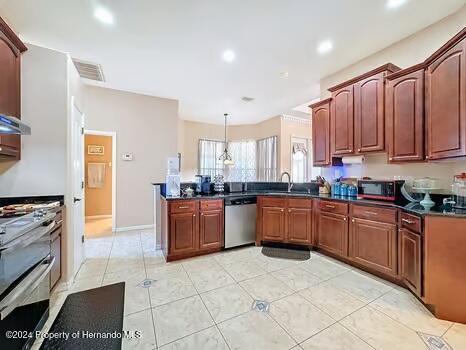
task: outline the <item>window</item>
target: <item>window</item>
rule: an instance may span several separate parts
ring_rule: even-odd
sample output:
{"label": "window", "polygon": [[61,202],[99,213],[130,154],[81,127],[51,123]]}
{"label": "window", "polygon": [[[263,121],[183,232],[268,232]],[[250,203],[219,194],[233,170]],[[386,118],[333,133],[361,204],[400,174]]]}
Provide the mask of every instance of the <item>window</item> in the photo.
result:
{"label": "window", "polygon": [[199,139],[199,153],[198,157],[199,161],[199,174],[206,175],[210,175],[212,178],[216,175],[224,175],[224,165],[222,160],[219,160],[224,148],[224,142],[220,141],[209,140],[203,139]]}
{"label": "window", "polygon": [[225,180],[242,182],[253,181],[276,181],[277,173],[277,136],[256,141],[254,140],[231,141],[228,145],[229,150],[234,162],[234,166],[225,166],[222,160],[219,160],[224,148],[224,142],[220,141],[201,139],[199,141],[199,174],[212,176],[219,175],[224,175]]}
{"label": "window", "polygon": [[307,182],[309,173],[309,143],[308,139],[302,138],[292,138],[292,148],[291,152],[292,166],[292,178],[293,182],[300,183]]}

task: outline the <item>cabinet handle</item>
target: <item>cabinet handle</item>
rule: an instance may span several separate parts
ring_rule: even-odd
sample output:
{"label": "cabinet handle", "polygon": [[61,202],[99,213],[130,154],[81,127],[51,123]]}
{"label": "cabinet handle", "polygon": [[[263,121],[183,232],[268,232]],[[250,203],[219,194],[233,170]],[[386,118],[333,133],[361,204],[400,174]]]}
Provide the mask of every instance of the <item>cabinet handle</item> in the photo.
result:
{"label": "cabinet handle", "polygon": [[347,221],[347,217],[344,217],[343,220],[346,221]]}
{"label": "cabinet handle", "polygon": [[371,215],[376,215],[377,217],[378,213],[369,211],[365,211],[366,214]]}
{"label": "cabinet handle", "polygon": [[196,217],[196,214],[193,214],[193,217]]}
{"label": "cabinet handle", "polygon": [[292,210],[290,209],[288,209],[289,214]]}
{"label": "cabinet handle", "polygon": [[326,207],[329,208],[334,209],[335,207],[336,206],[330,205],[327,204]]}
{"label": "cabinet handle", "polygon": [[189,206],[179,206],[178,209],[189,209]]}
{"label": "cabinet handle", "polygon": [[393,157],[389,157],[389,160],[392,161],[393,159]]}
{"label": "cabinet handle", "polygon": [[361,149],[359,147],[357,151],[360,152],[361,152]]}
{"label": "cabinet handle", "polygon": [[199,214],[202,216],[205,214],[203,213]]}
{"label": "cabinet handle", "polygon": [[284,212],[284,209],[281,209],[281,212]]}
{"label": "cabinet handle", "polygon": [[408,219],[402,218],[402,222],[404,222],[408,224],[414,224],[414,221],[412,221]]}
{"label": "cabinet handle", "polygon": [[355,221],[355,219],[352,219],[353,224]]}

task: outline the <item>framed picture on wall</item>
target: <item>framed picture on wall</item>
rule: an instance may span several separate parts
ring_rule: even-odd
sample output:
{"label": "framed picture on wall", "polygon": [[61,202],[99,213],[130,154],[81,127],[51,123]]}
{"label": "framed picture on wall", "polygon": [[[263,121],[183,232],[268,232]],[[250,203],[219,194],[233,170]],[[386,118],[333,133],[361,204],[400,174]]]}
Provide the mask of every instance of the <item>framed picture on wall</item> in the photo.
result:
{"label": "framed picture on wall", "polygon": [[88,145],[88,154],[91,155],[104,155],[104,146],[102,145]]}

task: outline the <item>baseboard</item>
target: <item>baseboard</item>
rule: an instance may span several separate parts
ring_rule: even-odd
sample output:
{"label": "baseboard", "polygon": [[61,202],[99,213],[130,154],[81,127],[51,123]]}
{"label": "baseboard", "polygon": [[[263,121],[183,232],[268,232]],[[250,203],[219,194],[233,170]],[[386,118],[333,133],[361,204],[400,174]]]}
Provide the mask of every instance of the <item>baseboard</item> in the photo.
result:
{"label": "baseboard", "polygon": [[89,216],[85,216],[85,219],[88,220],[99,219],[112,218],[112,217],[111,213],[110,215],[101,215]]}
{"label": "baseboard", "polygon": [[154,227],[154,225],[138,225],[140,226],[135,226],[119,227],[115,228],[115,232],[121,232],[128,231],[139,230],[150,229]]}

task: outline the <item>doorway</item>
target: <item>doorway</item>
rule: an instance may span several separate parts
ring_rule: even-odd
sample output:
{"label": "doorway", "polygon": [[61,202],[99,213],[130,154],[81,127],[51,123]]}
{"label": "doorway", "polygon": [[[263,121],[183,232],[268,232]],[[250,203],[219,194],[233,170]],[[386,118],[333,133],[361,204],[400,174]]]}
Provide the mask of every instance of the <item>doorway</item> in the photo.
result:
{"label": "doorway", "polygon": [[85,175],[84,189],[85,201],[85,228],[84,230],[86,238],[94,238],[110,236],[115,232],[115,187],[116,183],[115,179],[116,153],[116,134],[113,132],[86,130],[84,140],[84,153]]}

